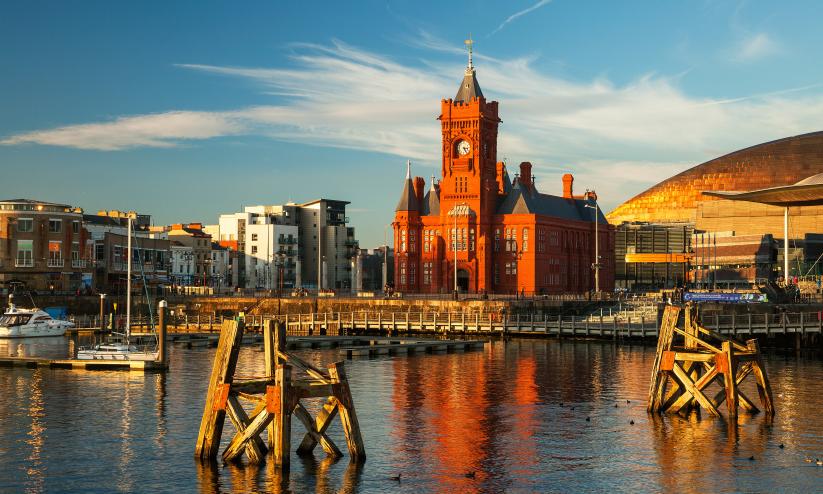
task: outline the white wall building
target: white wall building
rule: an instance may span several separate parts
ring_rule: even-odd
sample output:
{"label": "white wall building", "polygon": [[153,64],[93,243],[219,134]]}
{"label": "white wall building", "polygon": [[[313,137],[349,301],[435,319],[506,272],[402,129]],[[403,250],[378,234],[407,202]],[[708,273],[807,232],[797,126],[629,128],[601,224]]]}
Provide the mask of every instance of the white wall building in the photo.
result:
{"label": "white wall building", "polygon": [[175,241],[171,243],[171,270],[170,277],[173,284],[180,286],[190,286],[195,284],[196,267],[194,251],[192,247],[183,245],[182,243]]}
{"label": "white wall building", "polygon": [[346,226],[345,206],[349,202],[320,199],[304,204],[266,205],[245,207],[243,212],[220,215],[219,224],[206,227],[207,231],[223,245],[236,245],[238,256],[232,275],[237,286],[269,290],[288,289],[299,287],[316,288],[319,280],[318,272],[323,272],[322,288],[350,289],[351,283],[351,260],[357,246],[354,236],[354,229]]}
{"label": "white wall building", "polygon": [[217,293],[223,289],[232,287],[231,262],[231,250],[218,244],[213,242],[211,248],[209,267],[209,276]]}

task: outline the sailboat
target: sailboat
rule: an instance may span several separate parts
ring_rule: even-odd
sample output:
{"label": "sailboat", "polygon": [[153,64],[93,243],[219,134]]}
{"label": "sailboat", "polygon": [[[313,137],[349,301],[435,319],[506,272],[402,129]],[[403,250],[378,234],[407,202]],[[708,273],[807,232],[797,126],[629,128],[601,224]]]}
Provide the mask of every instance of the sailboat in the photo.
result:
{"label": "sailboat", "polygon": [[119,341],[98,344],[90,348],[79,348],[76,359],[83,360],[121,360],[152,361],[157,360],[158,356],[157,344],[153,350],[145,348],[141,349],[130,343],[131,329],[131,306],[132,284],[132,257],[133,253],[132,238],[133,218],[131,214],[127,218],[128,237],[127,244],[127,291],[126,312],[125,333],[115,333],[123,339]]}

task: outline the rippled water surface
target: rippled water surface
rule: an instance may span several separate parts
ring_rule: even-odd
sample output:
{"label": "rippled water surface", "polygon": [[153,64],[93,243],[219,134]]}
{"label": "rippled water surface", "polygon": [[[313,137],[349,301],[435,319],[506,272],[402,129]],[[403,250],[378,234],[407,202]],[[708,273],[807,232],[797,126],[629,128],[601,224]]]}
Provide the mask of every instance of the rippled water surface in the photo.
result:
{"label": "rippled water surface", "polygon": [[[4,492],[446,492],[661,492],[820,492],[823,488],[823,467],[805,461],[805,457],[823,458],[823,365],[819,359],[769,355],[767,365],[776,397],[777,415],[771,424],[763,415],[743,416],[735,428],[722,419],[686,419],[646,415],[645,400],[654,348],[595,342],[519,339],[488,344],[483,351],[346,361],[347,369],[369,458],[361,468],[349,464],[348,457],[332,463],[318,449],[310,460],[292,455],[292,470],[284,476],[270,467],[201,465],[192,458],[214,349],[171,349],[169,374],[0,368],[0,489]],[[0,355],[19,354],[64,357],[77,342],[61,338],[0,343]],[[244,346],[237,372],[253,376],[263,371],[262,351]],[[322,365],[339,358],[334,350],[307,352],[304,356]],[[338,420],[329,435],[345,452],[345,444]],[[301,424],[293,420],[293,446],[303,435]],[[228,425],[222,441],[225,446],[233,432]],[[747,395],[755,399],[758,393],[746,386]]]}

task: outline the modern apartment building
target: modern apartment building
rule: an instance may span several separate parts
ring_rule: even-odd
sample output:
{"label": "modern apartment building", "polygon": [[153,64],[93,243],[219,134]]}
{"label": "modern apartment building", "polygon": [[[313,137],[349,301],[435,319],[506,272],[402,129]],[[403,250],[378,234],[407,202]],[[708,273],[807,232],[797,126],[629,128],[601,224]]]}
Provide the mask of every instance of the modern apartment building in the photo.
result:
{"label": "modern apartment building", "polygon": [[351,262],[357,247],[353,228],[346,226],[345,206],[349,202],[321,199],[303,204],[289,203],[282,205],[265,205],[245,207],[243,212],[220,215],[218,225],[207,226],[205,230],[217,235],[216,239],[221,246],[228,247],[238,252],[232,263],[231,275],[233,284],[240,287],[273,290],[296,287],[317,288],[319,279],[318,273],[323,273],[322,288],[350,289],[351,283]]}

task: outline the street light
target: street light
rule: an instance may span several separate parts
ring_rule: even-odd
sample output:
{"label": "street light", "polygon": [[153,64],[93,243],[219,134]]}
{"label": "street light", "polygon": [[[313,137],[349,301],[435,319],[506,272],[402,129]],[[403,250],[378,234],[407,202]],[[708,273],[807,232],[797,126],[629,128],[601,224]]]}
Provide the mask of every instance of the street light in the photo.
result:
{"label": "street light", "polygon": [[591,265],[595,273],[595,292],[599,294],[599,272],[600,268],[599,243],[598,232],[599,214],[596,194],[591,194],[587,190],[587,198],[594,200],[594,206],[585,203],[585,208],[590,208],[594,210],[595,241],[595,262]]}

